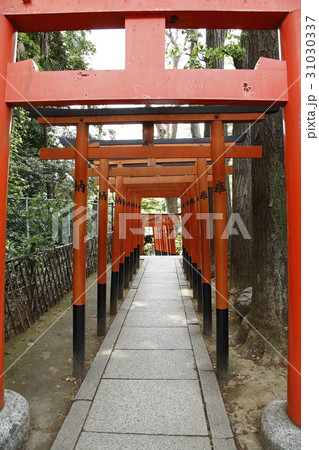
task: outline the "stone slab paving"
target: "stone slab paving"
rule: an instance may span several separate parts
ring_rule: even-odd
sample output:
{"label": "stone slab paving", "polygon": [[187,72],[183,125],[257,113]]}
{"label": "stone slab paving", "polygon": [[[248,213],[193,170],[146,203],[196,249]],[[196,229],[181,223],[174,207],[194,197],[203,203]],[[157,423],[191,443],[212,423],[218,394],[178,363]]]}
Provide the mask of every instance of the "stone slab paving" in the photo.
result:
{"label": "stone slab paving", "polygon": [[157,379],[198,379],[194,358],[192,350],[114,350],[114,351],[103,376],[104,378],[125,379],[148,379],[152,380]]}
{"label": "stone slab paving", "polygon": [[155,435],[114,434],[107,434],[85,432],[81,434],[76,450],[86,450],[90,449],[99,450],[112,450],[116,449],[127,450],[161,450],[165,449],[184,450],[211,450],[210,442],[208,437],[171,436]]}
{"label": "stone slab paving", "polygon": [[154,450],[165,449],[180,450],[236,449],[225,409],[215,376],[198,324],[178,257],[150,257],[144,259],[129,292],[108,333],[81,387],[52,448],[57,449],[119,449]]}

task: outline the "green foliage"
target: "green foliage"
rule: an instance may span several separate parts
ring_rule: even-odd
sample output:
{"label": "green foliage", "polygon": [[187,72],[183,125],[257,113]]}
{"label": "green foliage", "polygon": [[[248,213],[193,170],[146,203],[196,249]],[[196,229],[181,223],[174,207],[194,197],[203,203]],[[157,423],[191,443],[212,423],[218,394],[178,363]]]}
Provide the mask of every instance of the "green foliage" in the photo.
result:
{"label": "green foliage", "polygon": [[[39,148],[58,145],[58,135],[61,130],[51,127],[44,128],[22,108],[15,108],[13,114],[9,175],[8,196],[7,243],[7,257],[15,257],[39,249],[47,248],[56,244],[52,238],[52,219],[54,214],[72,204],[73,200],[74,182],[70,174],[75,162],[66,160],[56,161],[40,161],[39,156]],[[17,60],[33,59],[40,70],[83,70],[89,68],[85,57],[95,52],[95,46],[87,40],[85,31],[69,31],[65,32],[41,33],[18,33]],[[91,178],[88,184],[88,201],[96,200],[98,189]],[[28,197],[28,209],[26,205],[27,201],[24,197]]]}
{"label": "green foliage", "polygon": [[95,53],[95,45],[86,38],[86,31],[65,31],[61,32],[41,33],[18,33],[17,60],[33,59],[40,70],[83,70],[89,68],[85,57]]}
{"label": "green foliage", "polygon": [[201,69],[214,67],[214,62],[222,60],[225,57],[230,57],[236,59],[242,59],[245,55],[245,51],[240,44],[240,36],[244,33],[240,30],[228,30],[225,43],[224,45],[214,48],[207,46],[207,44],[203,43],[203,36],[197,29],[187,29],[181,31],[181,34],[185,36],[183,42],[176,36],[171,39],[168,54],[169,58],[180,57],[187,54],[188,60],[184,68],[190,68]]}
{"label": "green foliage", "polygon": [[142,213],[165,213],[166,211],[166,203],[164,198],[143,198],[141,203],[142,207]]}
{"label": "green foliage", "polygon": [[145,243],[144,246],[143,251],[143,255],[150,256],[152,256],[154,254],[153,249],[153,244],[151,243]]}
{"label": "green foliage", "polygon": [[240,36],[237,34],[232,32],[232,30],[228,30],[227,37],[225,45],[213,48],[201,43],[196,35],[193,35],[192,39],[190,39],[193,44],[191,53],[189,55],[189,60],[185,66],[185,68],[193,68],[197,69],[206,68],[212,68],[215,61],[221,61],[226,55],[235,59],[242,59],[246,54],[245,49],[241,47],[239,40]]}

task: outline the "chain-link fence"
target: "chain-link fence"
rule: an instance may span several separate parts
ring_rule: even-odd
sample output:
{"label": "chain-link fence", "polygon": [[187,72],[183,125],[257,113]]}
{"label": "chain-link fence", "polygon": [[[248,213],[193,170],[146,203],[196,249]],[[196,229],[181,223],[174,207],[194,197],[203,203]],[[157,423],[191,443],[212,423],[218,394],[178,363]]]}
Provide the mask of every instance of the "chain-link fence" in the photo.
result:
{"label": "chain-link fence", "polygon": [[[67,201],[59,201],[52,199],[30,198],[23,197],[17,198],[8,197],[7,210],[7,258],[16,257],[30,252],[65,244],[72,242],[73,238],[73,202]],[[97,235],[98,229],[98,203],[94,202],[88,202],[87,207],[87,238]],[[112,232],[113,226],[113,210],[114,206],[111,202],[109,205],[108,224],[108,230]]]}

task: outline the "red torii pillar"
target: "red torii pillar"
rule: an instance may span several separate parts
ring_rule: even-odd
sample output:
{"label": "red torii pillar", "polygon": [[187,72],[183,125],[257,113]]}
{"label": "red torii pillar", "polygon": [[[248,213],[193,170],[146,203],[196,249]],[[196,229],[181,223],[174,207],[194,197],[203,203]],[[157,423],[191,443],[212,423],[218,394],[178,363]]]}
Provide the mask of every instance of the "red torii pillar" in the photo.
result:
{"label": "red torii pillar", "polygon": [[[201,243],[202,236],[201,235],[201,224],[200,220],[196,220],[196,230],[195,230],[197,241],[197,245],[199,249],[199,252],[197,264],[197,308],[198,312],[203,312],[203,291],[202,266]],[[196,193],[196,201],[195,205],[196,217],[200,214],[200,194],[201,192],[197,181],[195,185]],[[196,165],[196,170],[198,174],[198,159]],[[207,166],[205,158],[205,163],[202,164]]]}
{"label": "red torii pillar", "polygon": [[120,210],[119,217],[119,237],[118,235],[120,253],[119,257],[118,284],[118,299],[123,299],[124,295],[124,286],[125,282],[124,277],[124,273],[125,255],[126,249],[130,244],[131,237],[126,235],[125,239],[122,233],[126,234],[128,227],[127,221],[125,217],[128,211],[129,211],[128,200],[127,192],[124,187],[122,193],[124,197],[121,202],[119,212]]}
{"label": "red torii pillar", "polygon": [[1,206],[0,211],[0,294],[1,296],[0,301],[1,305],[0,314],[0,410],[3,406],[4,402],[4,338],[5,334],[4,329],[4,308],[5,278],[5,258],[6,226],[8,178],[9,153],[10,149],[11,110],[5,102],[7,64],[13,62],[15,57],[16,39],[15,30],[12,24],[4,16],[0,15],[0,37],[1,47],[0,70],[0,165],[0,202]]}
{"label": "red torii pillar", "polygon": [[287,412],[293,422],[301,427],[301,129],[300,125],[301,119],[301,18],[301,10],[297,9],[287,15],[280,26],[282,59],[287,62],[287,74],[289,90],[288,95],[289,100],[284,109],[285,134],[284,132],[285,146],[286,191],[287,207],[288,241],[288,361]]}
{"label": "red torii pillar", "polygon": [[220,379],[227,379],[228,375],[228,272],[228,240],[222,237],[223,233],[227,226],[226,192],[225,171],[225,144],[223,130],[223,122],[219,121],[214,121],[211,125],[211,134],[213,182],[214,186],[213,193],[213,197],[214,213],[222,215],[214,221],[214,238],[215,268],[216,274],[215,278],[216,282],[215,288],[216,292],[216,342],[217,374]]}
{"label": "red torii pillar", "polygon": [[75,180],[73,238],[73,375],[76,377],[82,376],[84,372],[85,352],[85,302],[86,280],[86,224],[87,190],[87,183],[88,179],[87,168],[88,136],[88,125],[82,122],[77,125],[77,130],[75,160]]}
{"label": "red torii pillar", "polygon": [[[212,321],[211,276],[211,266],[210,243],[209,213],[208,194],[207,171],[207,164],[206,159],[199,158],[197,163],[198,177],[197,183],[198,183],[201,225],[201,254],[202,278],[201,282],[203,295],[202,297],[203,315],[203,330],[205,335],[212,335]],[[223,171],[224,170],[224,163],[223,166]]]}
{"label": "red torii pillar", "polygon": [[105,159],[100,160],[99,173],[99,194],[98,239],[98,273],[97,296],[97,336],[103,336],[106,332],[106,293],[107,271],[108,238],[108,175],[109,161]]}
{"label": "red torii pillar", "polygon": [[117,312],[117,305],[119,285],[119,264],[121,253],[120,241],[119,236],[120,225],[121,215],[120,217],[122,201],[124,202],[123,189],[123,176],[116,177],[115,192],[115,209],[114,214],[113,237],[112,264],[111,279],[110,306],[110,314],[114,316]]}
{"label": "red torii pillar", "polygon": [[131,240],[130,229],[128,221],[126,221],[126,232],[127,240],[125,244],[124,266],[124,288],[129,288],[130,278],[131,278],[130,273],[130,266],[131,268],[130,260],[131,244]]}

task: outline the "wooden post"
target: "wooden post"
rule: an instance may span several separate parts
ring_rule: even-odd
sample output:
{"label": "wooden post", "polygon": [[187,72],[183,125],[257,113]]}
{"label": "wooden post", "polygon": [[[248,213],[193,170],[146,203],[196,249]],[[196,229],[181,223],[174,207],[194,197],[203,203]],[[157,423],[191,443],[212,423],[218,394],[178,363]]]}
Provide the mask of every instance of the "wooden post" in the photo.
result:
{"label": "wooden post", "polygon": [[73,377],[81,377],[84,373],[85,351],[85,306],[86,272],[86,229],[87,195],[87,163],[88,141],[88,125],[84,123],[78,123],[77,130],[75,160],[75,187],[74,198],[73,253]]}
{"label": "wooden post", "polygon": [[[138,240],[139,236],[135,230],[135,233],[133,233],[134,257],[134,273],[136,273],[138,268]],[[137,200],[138,202],[136,193],[133,197],[133,204],[132,211],[135,216],[137,216],[138,213]],[[137,217],[133,218],[133,229],[137,230],[139,227],[139,221]]]}
{"label": "wooden post", "polygon": [[191,237],[192,253],[192,278],[193,298],[196,299],[198,298],[198,278],[197,265],[199,253],[197,243],[197,233],[196,202],[196,193],[195,184],[189,188],[190,196],[190,208],[191,216],[190,220],[191,224],[191,233],[192,239]]}
{"label": "wooden post", "polygon": [[111,282],[110,303],[110,314],[114,316],[117,312],[117,304],[119,284],[119,271],[120,249],[119,234],[121,205],[124,200],[122,192],[123,190],[123,176],[116,177],[116,181],[115,188],[116,186],[115,199],[114,224],[113,229],[113,239],[112,262]]}
{"label": "wooden post", "polygon": [[[192,219],[190,215],[187,222],[189,235],[188,242],[188,278],[190,285],[191,290],[193,287],[193,250],[192,229]],[[186,200],[187,214],[191,214],[190,194],[188,190],[186,193]]]}
{"label": "wooden post", "polygon": [[167,241],[166,228],[165,224],[162,219],[161,232],[163,244],[163,255],[167,255],[168,253]]}
{"label": "wooden post", "polygon": [[172,254],[175,255],[176,255],[176,239],[175,228],[175,224],[173,220],[171,220],[171,242]]}
{"label": "wooden post", "polygon": [[127,198],[124,186],[122,186],[121,194],[123,195],[122,200],[120,205],[119,220],[119,263],[118,295],[118,299],[123,299],[124,295],[124,279],[125,277],[124,272],[125,254],[126,248],[129,244],[127,240],[122,234],[126,226],[127,231],[128,224],[125,215],[129,211]]}
{"label": "wooden post", "polygon": [[99,206],[98,229],[98,273],[97,296],[97,336],[103,336],[106,332],[106,294],[107,272],[108,235],[108,175],[109,161],[105,159],[100,160],[99,173]]}
{"label": "wooden post", "polygon": [[[199,216],[201,211],[200,206],[201,202],[200,193],[201,193],[198,181],[195,185],[196,193],[195,191],[196,201],[195,205],[196,213],[196,226],[197,246],[199,251],[197,265],[197,308],[198,312],[203,312],[203,286],[202,267],[201,242],[202,244],[201,227],[201,221],[199,220]],[[196,169],[198,174],[198,162],[196,162]]]}
{"label": "wooden post", "polygon": [[[125,244],[124,266],[124,288],[128,289],[129,288],[130,276],[130,260],[131,242],[131,238],[129,226],[128,221],[126,221],[126,236],[127,236]],[[128,211],[130,212],[130,207],[128,207]]]}
{"label": "wooden post", "polygon": [[284,109],[285,135],[285,159],[288,237],[288,362],[287,412],[292,421],[301,427],[301,303],[301,168],[301,131],[300,127],[301,107],[301,82],[300,78],[301,68],[301,13],[298,9],[286,15],[281,26],[281,41],[282,59],[287,61],[287,74],[289,89],[289,100]]}
{"label": "wooden post", "polygon": [[185,273],[187,279],[189,279],[189,273],[188,254],[188,241],[187,236],[188,230],[188,226],[187,221],[185,224],[185,215],[187,212],[186,197],[185,192],[181,197],[181,213],[182,231],[183,253],[183,265]]}
{"label": "wooden post", "polygon": [[[130,281],[134,280],[133,279],[134,271],[134,238],[133,234],[130,229],[131,228],[131,224],[133,222],[130,222],[129,224],[128,222],[129,234],[128,232],[129,238],[129,257],[130,277]],[[129,197],[131,206],[130,208],[130,212],[133,212],[133,205],[132,207],[133,202],[133,198],[131,192]]]}
{"label": "wooden post", "polygon": [[140,266],[140,257],[143,253],[144,236],[145,232],[144,223],[143,225],[141,210],[141,199],[138,195],[137,200],[137,210],[139,214],[138,226],[140,227],[141,231],[138,238],[138,258],[137,267],[139,270]]}
{"label": "wooden post", "polygon": [[0,192],[0,409],[2,409],[4,402],[4,338],[5,334],[4,329],[4,313],[5,309],[4,305],[5,297],[5,260],[6,238],[6,220],[7,206],[8,172],[10,144],[11,110],[5,102],[6,81],[7,65],[15,60],[16,37],[15,29],[6,17],[0,14],[0,39],[1,45],[0,68],[0,181],[1,185]]}
{"label": "wooden post", "polygon": [[209,235],[210,237],[209,222],[208,186],[207,181],[207,166],[206,159],[200,157],[197,162],[198,174],[199,200],[201,225],[201,251],[202,259],[201,263],[202,267],[202,278],[203,300],[203,328],[204,334],[210,336],[212,333],[212,311],[211,278],[211,267],[210,244]]}
{"label": "wooden post", "polygon": [[225,380],[228,376],[228,273],[228,257],[227,238],[222,237],[223,233],[227,226],[226,190],[225,173],[225,146],[223,130],[223,123],[220,121],[214,121],[211,125],[211,138],[213,171],[213,195],[214,213],[222,216],[214,221],[214,250],[215,254],[216,306],[216,346],[217,374],[220,379]]}

